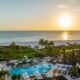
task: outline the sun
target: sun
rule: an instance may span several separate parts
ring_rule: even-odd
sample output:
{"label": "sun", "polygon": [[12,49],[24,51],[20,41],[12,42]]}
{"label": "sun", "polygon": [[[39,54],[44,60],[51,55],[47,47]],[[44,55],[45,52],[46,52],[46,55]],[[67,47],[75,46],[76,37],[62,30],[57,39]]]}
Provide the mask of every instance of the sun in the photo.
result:
{"label": "sun", "polygon": [[71,26],[72,24],[72,17],[69,15],[63,15],[59,17],[59,26],[63,28],[67,28]]}

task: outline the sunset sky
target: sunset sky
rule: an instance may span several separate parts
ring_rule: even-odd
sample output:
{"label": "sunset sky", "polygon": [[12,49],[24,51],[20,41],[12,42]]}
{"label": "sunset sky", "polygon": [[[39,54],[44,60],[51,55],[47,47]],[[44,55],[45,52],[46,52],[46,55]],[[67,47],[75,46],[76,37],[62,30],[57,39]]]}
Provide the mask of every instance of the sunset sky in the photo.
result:
{"label": "sunset sky", "polygon": [[[0,0],[0,30],[80,30],[80,0]],[[63,28],[60,26],[58,21],[61,16],[63,16],[64,15],[68,15],[70,16],[72,20],[72,24],[68,27],[64,28],[66,27]]]}

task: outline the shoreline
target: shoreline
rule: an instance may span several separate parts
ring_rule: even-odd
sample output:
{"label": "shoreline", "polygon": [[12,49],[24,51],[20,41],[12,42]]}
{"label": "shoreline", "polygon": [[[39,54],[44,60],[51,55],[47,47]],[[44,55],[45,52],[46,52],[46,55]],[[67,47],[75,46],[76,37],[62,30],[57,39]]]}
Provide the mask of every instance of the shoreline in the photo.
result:
{"label": "shoreline", "polygon": [[[8,42],[0,42],[0,46],[6,46],[10,45],[11,42],[14,42],[18,45],[25,46],[29,46],[34,47],[39,45],[39,41],[22,41],[24,42],[20,41],[12,41]],[[54,45],[57,46],[64,45],[68,45],[68,43],[73,44],[80,44],[80,40],[54,40]]]}

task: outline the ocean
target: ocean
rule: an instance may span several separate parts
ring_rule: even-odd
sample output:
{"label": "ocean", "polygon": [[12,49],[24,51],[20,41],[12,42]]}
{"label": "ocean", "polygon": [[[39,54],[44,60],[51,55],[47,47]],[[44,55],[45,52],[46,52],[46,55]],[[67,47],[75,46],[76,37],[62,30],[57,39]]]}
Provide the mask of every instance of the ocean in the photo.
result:
{"label": "ocean", "polygon": [[62,31],[0,31],[0,43],[4,44],[3,43],[5,44],[8,43],[15,41],[13,42],[18,42],[20,45],[21,41],[23,45],[24,42],[24,45],[26,41],[26,43],[30,43],[33,44],[30,42],[34,42],[34,44],[40,40],[42,38],[46,40],[50,40],[58,42],[63,41],[65,42],[66,41],[74,40],[78,42],[80,39],[80,31],[66,31],[68,32]]}

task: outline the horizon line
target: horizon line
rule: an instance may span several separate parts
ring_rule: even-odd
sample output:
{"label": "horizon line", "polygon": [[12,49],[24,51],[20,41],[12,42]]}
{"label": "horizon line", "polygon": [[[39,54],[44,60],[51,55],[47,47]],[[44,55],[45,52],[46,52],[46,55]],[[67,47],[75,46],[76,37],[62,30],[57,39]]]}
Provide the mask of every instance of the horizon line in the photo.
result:
{"label": "horizon line", "polygon": [[79,32],[80,30],[0,30],[0,31],[4,32],[5,31],[10,31],[8,32],[15,31],[34,31],[38,32],[42,31],[43,33],[43,31],[48,32],[48,31],[55,32],[57,31],[62,32],[70,32],[68,31],[75,32]]}

